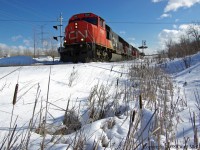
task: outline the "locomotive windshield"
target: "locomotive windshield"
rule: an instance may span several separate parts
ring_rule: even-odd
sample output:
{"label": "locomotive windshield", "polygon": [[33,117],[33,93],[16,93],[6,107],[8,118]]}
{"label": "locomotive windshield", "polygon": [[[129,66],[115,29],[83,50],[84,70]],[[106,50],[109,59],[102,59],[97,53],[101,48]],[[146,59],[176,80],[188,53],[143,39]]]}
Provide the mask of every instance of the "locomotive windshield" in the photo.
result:
{"label": "locomotive windshield", "polygon": [[86,18],[79,18],[72,20],[69,21],[69,23],[76,22],[77,21],[81,21],[82,20],[95,25],[98,25],[98,18],[96,17],[88,17]]}
{"label": "locomotive windshield", "polygon": [[98,18],[94,17],[89,17],[91,18],[83,18],[83,20],[89,23],[96,25],[98,24]]}

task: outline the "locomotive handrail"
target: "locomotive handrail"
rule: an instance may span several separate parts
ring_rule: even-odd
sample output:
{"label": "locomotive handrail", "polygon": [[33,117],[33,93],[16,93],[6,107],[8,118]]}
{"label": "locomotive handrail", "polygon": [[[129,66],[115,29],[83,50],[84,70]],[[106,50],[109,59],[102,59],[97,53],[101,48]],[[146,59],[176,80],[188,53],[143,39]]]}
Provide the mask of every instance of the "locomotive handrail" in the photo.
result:
{"label": "locomotive handrail", "polygon": [[[96,42],[94,41],[94,38],[88,29],[88,24],[87,24],[87,29],[86,32],[88,32],[90,36],[90,37],[88,36],[92,43]],[[90,37],[91,37],[91,38]]]}
{"label": "locomotive handrail", "polygon": [[[92,41],[93,44],[95,41],[94,41],[94,38],[91,33],[89,32],[89,30],[86,30],[86,32],[88,32],[89,33],[90,37],[88,36],[89,39]],[[91,38],[90,38],[91,37]]]}

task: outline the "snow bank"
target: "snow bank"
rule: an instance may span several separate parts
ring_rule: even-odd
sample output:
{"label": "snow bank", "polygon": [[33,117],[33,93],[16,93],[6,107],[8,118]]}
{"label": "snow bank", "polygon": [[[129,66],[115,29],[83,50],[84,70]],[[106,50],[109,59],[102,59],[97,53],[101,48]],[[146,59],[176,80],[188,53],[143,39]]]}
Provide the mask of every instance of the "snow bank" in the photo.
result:
{"label": "snow bank", "polygon": [[0,59],[0,66],[10,66],[25,65],[30,65],[36,63],[36,59],[35,61],[32,57],[28,56],[12,56],[14,57],[9,57]]}
{"label": "snow bank", "polygon": [[171,74],[178,73],[186,69],[187,69],[186,64],[185,66],[184,59],[186,59],[185,60],[189,66],[189,67],[192,66],[196,65],[199,61],[200,63],[200,52],[196,54],[186,58],[181,58],[173,60],[169,62],[165,62],[167,63],[161,65],[167,73]]}
{"label": "snow bank", "polygon": [[[96,121],[90,123],[89,120],[82,120],[88,112],[89,105],[88,98],[90,96],[91,90],[97,85],[105,85],[106,89],[110,88],[107,95],[109,97],[108,104],[115,98],[116,91],[115,88],[118,81],[119,88],[120,86],[119,92],[124,89],[125,83],[128,80],[127,71],[129,64],[118,62],[109,63],[95,62],[91,63],[66,64],[58,65],[39,65],[19,67],[0,67],[0,111],[1,115],[0,126],[0,142],[3,141],[4,137],[8,134],[10,126],[13,105],[12,104],[13,94],[15,90],[16,82],[20,86],[17,95],[17,102],[15,105],[13,119],[14,121],[18,116],[17,123],[17,134],[23,135],[22,134],[26,133],[28,124],[32,115],[36,97],[38,97],[38,102],[35,111],[35,119],[37,123],[34,125],[34,129],[38,127],[38,120],[37,116],[40,111],[40,108],[45,107],[50,70],[51,70],[48,101],[50,105],[49,107],[50,117],[48,117],[47,124],[51,127],[51,132],[55,128],[57,129],[57,125],[61,124],[64,116],[68,100],[70,100],[69,109],[74,108],[82,121],[82,127],[80,131],[87,140],[86,144],[89,149],[95,141],[97,144],[101,138],[104,137],[106,143],[112,139],[112,144],[115,143],[115,146],[109,146],[112,147],[118,147],[119,143],[124,141],[128,131],[129,121],[129,117],[125,116],[119,116],[122,118],[114,117],[113,127],[108,127],[107,123],[110,118],[107,118]],[[71,143],[70,139],[72,139],[77,134],[75,132],[69,135],[63,135],[62,139],[58,139],[58,143],[52,145],[53,143],[48,143],[52,140],[55,141],[50,134],[45,138],[47,149],[66,149]],[[39,134],[32,132],[30,139],[30,149],[39,149],[42,138]],[[125,105],[122,102],[124,96],[122,95],[116,98],[119,102],[119,109]],[[23,57],[23,65],[28,60],[32,60],[32,58],[26,59],[28,57]],[[99,149],[105,149],[100,143]],[[17,143],[20,143],[21,137],[19,137]],[[134,102],[132,102],[130,106],[134,107]],[[55,123],[55,127],[50,126]],[[37,88],[39,92],[37,95]],[[72,84],[69,84],[71,80]]]}
{"label": "snow bank", "polygon": [[48,56],[44,56],[37,58],[33,58],[29,56],[12,56],[14,57],[0,58],[0,66],[23,66],[35,64],[43,64],[47,65],[52,64],[59,64],[62,62],[60,62],[58,57],[57,57],[53,59],[52,57]]}
{"label": "snow bank", "polygon": [[183,63],[183,59],[177,59],[167,64],[167,68],[168,72],[172,73],[173,81],[174,88],[175,100],[179,101],[180,105],[178,105],[177,110],[178,112],[176,117],[175,117],[177,122],[176,125],[176,139],[179,140],[179,145],[184,145],[185,136],[186,137],[187,137],[191,140],[187,141],[191,149],[194,145],[195,147],[194,136],[194,125],[192,124],[191,117],[192,116],[196,118],[196,124],[198,136],[199,138],[200,128],[200,112],[197,106],[198,106],[198,102],[200,102],[200,96],[199,98],[200,90],[200,80],[199,76],[200,72],[200,52],[196,54],[189,57],[187,58],[190,58],[190,67],[186,68],[185,67]]}
{"label": "snow bank", "polygon": [[41,56],[37,58],[33,58],[38,62],[36,63],[45,64],[59,64],[62,62],[58,61],[61,59],[58,57],[53,58],[50,56]]}

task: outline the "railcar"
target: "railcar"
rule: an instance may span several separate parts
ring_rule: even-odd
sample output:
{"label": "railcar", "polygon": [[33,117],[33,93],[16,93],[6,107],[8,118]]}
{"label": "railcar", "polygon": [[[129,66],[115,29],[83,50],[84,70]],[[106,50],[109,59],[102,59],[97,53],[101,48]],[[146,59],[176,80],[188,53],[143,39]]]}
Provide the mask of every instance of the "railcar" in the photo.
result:
{"label": "railcar", "polygon": [[134,47],[127,42],[121,37],[117,34],[106,24],[104,19],[92,13],[83,13],[77,14],[72,16],[69,20],[68,24],[65,29],[65,34],[63,47],[61,47],[58,49],[60,56],[60,60],[64,62],[76,62],[81,61],[79,62],[94,61],[98,60],[101,61],[115,61],[121,59],[138,57],[140,53],[138,49]]}

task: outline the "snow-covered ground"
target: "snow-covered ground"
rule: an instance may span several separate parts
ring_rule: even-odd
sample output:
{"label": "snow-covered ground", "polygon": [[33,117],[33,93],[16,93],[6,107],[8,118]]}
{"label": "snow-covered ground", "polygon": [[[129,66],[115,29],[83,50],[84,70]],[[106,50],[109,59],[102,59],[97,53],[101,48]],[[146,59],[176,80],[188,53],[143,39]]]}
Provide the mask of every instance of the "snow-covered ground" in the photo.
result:
{"label": "snow-covered ground", "polygon": [[[87,109],[88,111],[88,99],[92,87],[104,85],[108,94],[112,96],[118,78],[122,89],[123,88],[127,79],[128,69],[127,71],[128,64],[124,63],[84,63],[77,64],[43,65],[24,66],[4,67],[0,67],[0,110],[1,114],[0,125],[0,141],[2,142],[8,132],[10,127],[13,127],[14,122],[16,119],[17,131],[25,134],[25,130],[26,130],[33,112],[35,100],[38,96],[38,103],[35,111],[37,118],[41,108],[41,107],[45,107],[45,103],[48,95],[48,118],[47,122],[50,124],[53,123],[58,125],[59,127],[62,122],[67,104],[70,99],[69,108],[75,107],[76,112],[79,112],[84,132],[86,137],[91,145],[88,145],[88,149],[93,144],[94,140],[98,140],[103,133],[102,131],[103,122],[106,122],[110,118],[100,120],[90,124],[88,122]],[[120,143],[126,135],[128,131],[129,121],[125,117],[121,116],[121,119],[115,117],[116,125],[111,131],[108,131],[106,138],[112,137],[113,143]],[[40,135],[33,134],[31,137],[30,148],[33,149],[38,149],[40,145],[41,139]],[[64,148],[65,150],[69,143],[66,145],[68,137],[64,137],[55,147]],[[17,97],[17,101],[13,109],[13,104],[12,102],[16,84],[19,85]],[[24,59],[23,65],[30,65],[30,62],[34,62],[30,57],[20,57],[20,63]],[[13,60],[5,58],[0,61],[5,62],[9,60],[9,65],[12,60],[12,65],[15,65],[13,61],[19,60],[14,57]],[[47,94],[48,88],[49,77],[50,75],[49,94]],[[10,125],[12,110],[13,110],[12,125]],[[51,139],[53,136],[47,136],[47,139]],[[40,94],[36,93],[39,88]],[[38,60],[33,63],[33,64],[38,63]],[[43,101],[43,106],[41,106],[41,101]],[[121,104],[122,108],[125,104]],[[113,97],[109,98],[113,100]],[[51,144],[47,145],[51,147]]]}
{"label": "snow-covered ground", "polygon": [[[168,71],[173,72],[172,77],[173,75],[173,81],[175,89],[174,94],[175,92],[175,97],[180,100],[179,110],[178,114],[176,118],[177,124],[177,131],[176,136],[179,141],[183,140],[183,139],[190,143],[191,147],[196,147],[194,144],[194,128],[193,123],[195,118],[197,133],[198,141],[200,141],[200,53],[197,54],[190,57],[191,58],[190,67],[186,68],[183,62],[183,59],[174,60],[173,62],[168,63]],[[200,144],[198,147],[199,148]]]}
{"label": "snow-covered ground", "polygon": [[[103,119],[97,121],[91,122],[88,115],[88,110],[90,106],[89,98],[92,90],[96,87],[100,90],[104,89],[104,93],[107,98],[107,103],[117,100],[121,111],[125,109],[137,109],[136,101],[130,99],[128,105],[124,101],[125,94],[115,98],[116,86],[123,92],[129,84],[128,70],[131,64],[136,63],[138,61],[104,63],[99,62],[70,64],[44,65],[36,65],[38,62],[41,64],[42,60],[37,60],[27,57],[13,58],[4,58],[0,59],[0,66],[11,65],[10,67],[0,67],[0,139],[0,143],[3,143],[4,139],[7,135],[14,127],[15,121],[17,125],[16,130],[19,137],[17,142],[20,143],[21,137],[24,137],[28,130],[29,123],[33,113],[35,102],[37,99],[37,105],[34,114],[34,128],[38,128],[40,114],[45,115],[46,105],[48,110],[46,123],[49,125],[55,125],[48,131],[49,133],[45,139],[45,144],[47,149],[64,149],[68,148],[73,149],[71,142],[75,138],[77,132],[63,136],[56,140],[57,137],[50,134],[58,130],[62,124],[66,108],[69,100],[69,109],[74,110],[79,116],[82,126],[78,136],[82,136],[87,140],[85,149],[91,149],[95,143],[100,143],[97,149],[103,149],[105,148],[100,139],[104,138],[104,143],[110,143],[108,147],[120,149],[121,144],[124,142],[128,132],[130,123],[130,119],[123,113],[117,117],[113,115],[112,109],[105,113],[107,116]],[[200,137],[200,111],[196,106],[196,100],[200,100],[200,54],[196,54],[192,59],[191,68],[176,69],[183,61],[177,59],[167,64],[167,71],[172,75],[174,86],[174,101],[178,98],[182,99],[178,105],[176,119],[177,121],[176,136],[182,146],[183,140],[189,138],[189,143],[193,144],[194,135],[190,116],[190,112],[195,113],[197,130]],[[29,149],[40,149],[41,144],[43,137],[35,132],[31,132]],[[143,123],[146,125],[152,115],[151,111],[144,109],[145,116]],[[16,104],[13,106],[13,98],[16,85],[18,83],[18,90]],[[113,119],[115,120],[111,129],[108,125]],[[38,113],[42,111],[44,113]],[[51,62],[47,60],[44,61]]]}
{"label": "snow-covered ground", "polygon": [[54,58],[53,60],[53,58],[49,56],[45,56],[37,58],[35,58],[33,59],[32,57],[28,56],[14,56],[12,57],[0,58],[0,67],[13,66],[23,66],[27,65],[40,64],[56,64],[60,63],[59,60],[59,58]]}
{"label": "snow-covered ground", "polygon": [[15,57],[11,57],[1,58],[0,61],[0,66],[9,66],[24,65],[30,65],[35,63],[37,62],[33,59],[31,58],[33,57],[25,56],[13,56]]}

